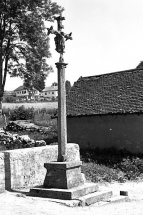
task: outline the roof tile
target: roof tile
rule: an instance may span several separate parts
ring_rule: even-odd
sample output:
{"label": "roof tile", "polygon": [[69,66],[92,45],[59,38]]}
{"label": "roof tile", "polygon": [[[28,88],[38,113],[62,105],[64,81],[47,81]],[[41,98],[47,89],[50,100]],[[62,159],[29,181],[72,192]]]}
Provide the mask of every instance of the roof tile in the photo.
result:
{"label": "roof tile", "polygon": [[128,113],[143,112],[143,68],[138,68],[119,72],[112,73],[96,76],[84,77],[80,77],[77,82],[76,81],[67,96],[67,115],[71,116],[84,115],[90,115],[116,113]]}

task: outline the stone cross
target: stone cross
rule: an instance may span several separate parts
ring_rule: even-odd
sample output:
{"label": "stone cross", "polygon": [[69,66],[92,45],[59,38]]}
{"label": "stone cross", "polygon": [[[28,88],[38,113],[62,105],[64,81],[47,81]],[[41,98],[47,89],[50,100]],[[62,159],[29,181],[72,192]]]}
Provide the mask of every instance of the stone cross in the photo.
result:
{"label": "stone cross", "polygon": [[63,162],[67,160],[67,132],[66,113],[66,98],[65,79],[65,69],[67,65],[64,61],[63,55],[65,51],[65,41],[70,39],[71,40],[72,40],[72,36],[71,38],[72,33],[68,34],[66,34],[61,30],[65,27],[62,25],[62,21],[66,19],[61,15],[57,17],[54,17],[55,20],[57,20],[58,27],[57,31],[54,30],[52,25],[49,29],[48,27],[48,35],[50,34],[54,34],[56,35],[54,39],[55,40],[56,50],[60,55],[59,62],[55,64],[58,70],[58,160],[59,162]]}

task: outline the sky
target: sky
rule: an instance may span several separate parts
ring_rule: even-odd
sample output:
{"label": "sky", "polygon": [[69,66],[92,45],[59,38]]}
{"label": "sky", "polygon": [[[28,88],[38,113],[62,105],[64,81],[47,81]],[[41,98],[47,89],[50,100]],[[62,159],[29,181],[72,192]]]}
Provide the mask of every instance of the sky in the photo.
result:
{"label": "sky", "polygon": [[[68,40],[66,43],[66,47],[64,57],[66,63],[68,63],[66,70],[66,80],[69,80],[73,84],[80,77],[91,76],[136,68],[135,67],[143,60],[143,0],[52,0],[65,8],[63,15],[67,20],[63,21],[65,34],[72,32],[73,40]],[[59,55],[55,50],[54,35],[50,35],[50,50],[52,54],[52,58],[48,59],[48,64],[53,66],[54,72],[50,73],[46,81],[46,86],[51,86],[52,82],[57,82],[57,71],[55,64],[59,59]],[[23,81],[18,78],[12,78],[8,77],[7,80],[5,90],[13,90],[21,85]],[[55,20],[55,23],[47,23],[47,27],[53,25],[55,30],[57,29],[57,24]]]}

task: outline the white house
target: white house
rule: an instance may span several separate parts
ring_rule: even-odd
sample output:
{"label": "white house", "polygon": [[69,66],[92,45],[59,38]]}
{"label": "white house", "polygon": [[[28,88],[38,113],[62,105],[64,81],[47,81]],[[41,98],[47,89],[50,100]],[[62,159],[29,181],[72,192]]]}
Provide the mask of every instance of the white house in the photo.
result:
{"label": "white house", "polygon": [[[29,100],[29,93],[27,89],[23,86],[23,85],[19,87],[14,90],[14,91],[16,94],[16,98],[19,100]],[[35,99],[34,100],[39,98],[39,94],[40,94],[38,90],[35,89],[32,93],[31,98],[31,99]]]}
{"label": "white house", "polygon": [[56,86],[47,87],[41,92],[39,92],[39,91],[35,89],[32,93],[31,97],[30,98],[28,90],[23,86],[21,86],[17,88],[14,91],[14,92],[16,95],[17,100],[23,100],[21,101],[28,100],[32,100],[30,99],[35,100],[35,99],[42,100],[50,100],[55,99],[53,100],[57,99],[58,95],[58,87]]}
{"label": "white house", "polygon": [[58,95],[58,86],[50,86],[52,87],[47,87],[40,93],[40,97],[43,97],[41,98],[49,100],[56,99],[57,99]]}

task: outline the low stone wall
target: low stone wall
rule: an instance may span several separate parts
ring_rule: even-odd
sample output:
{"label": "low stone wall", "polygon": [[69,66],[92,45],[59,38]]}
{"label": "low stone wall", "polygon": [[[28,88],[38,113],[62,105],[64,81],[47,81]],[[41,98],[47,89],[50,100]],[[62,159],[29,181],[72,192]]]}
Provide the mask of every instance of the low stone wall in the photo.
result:
{"label": "low stone wall", "polygon": [[[46,169],[44,167],[44,163],[57,160],[58,152],[58,148],[57,144],[52,146],[48,146],[31,148],[23,149],[11,150],[0,153],[0,188],[1,192],[6,189],[7,190],[12,190],[24,187],[30,187],[43,184],[46,173]],[[80,161],[79,147],[77,144],[68,144],[67,149],[67,161]]]}
{"label": "low stone wall", "polygon": [[4,191],[5,189],[5,171],[4,158],[4,154],[2,153],[0,153],[0,193]]}

